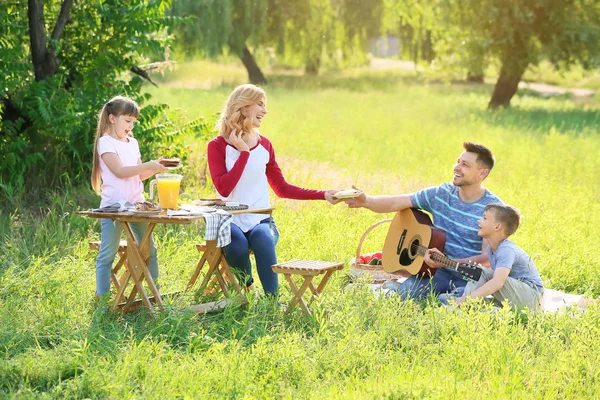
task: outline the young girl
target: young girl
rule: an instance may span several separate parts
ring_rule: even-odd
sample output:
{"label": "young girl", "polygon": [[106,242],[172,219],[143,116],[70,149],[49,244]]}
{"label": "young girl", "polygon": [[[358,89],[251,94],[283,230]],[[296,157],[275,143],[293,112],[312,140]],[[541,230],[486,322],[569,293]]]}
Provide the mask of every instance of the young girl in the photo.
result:
{"label": "young girl", "polygon": [[[100,207],[108,206],[122,200],[132,203],[143,201],[143,185],[141,181],[167,169],[155,160],[142,163],[140,152],[137,140],[131,135],[134,124],[139,114],[139,107],[135,101],[118,95],[105,104],[99,114],[95,143],[91,181],[93,189],[102,197]],[[114,259],[118,249],[122,228],[120,222],[107,219],[101,219],[101,245],[96,262],[96,295],[100,297],[105,295],[109,292],[111,271]],[[154,243],[151,237],[151,244],[149,270],[154,280],[158,279],[158,262]],[[131,227],[137,241],[141,240],[148,227],[148,223],[132,223]]]}
{"label": "young girl", "polygon": [[[277,163],[273,146],[267,138],[259,134],[258,130],[264,117],[267,113],[265,91],[255,85],[245,84],[234,89],[224,106],[218,125],[220,134],[208,143],[208,163],[211,176],[219,197],[224,200],[238,202],[247,205],[251,208],[270,208],[268,184],[278,197],[305,200],[327,200],[333,204],[338,203],[332,197],[336,190],[320,191],[301,188],[286,182]],[[266,218],[260,214],[244,214],[235,216],[231,225],[231,243],[224,248],[226,257],[231,266],[243,272],[247,278],[246,283],[248,287],[253,284],[250,260],[247,250],[252,249],[254,253],[259,277],[266,294],[276,296],[278,288],[278,275],[272,272],[271,266],[277,263],[275,248],[279,235],[271,217]]]}

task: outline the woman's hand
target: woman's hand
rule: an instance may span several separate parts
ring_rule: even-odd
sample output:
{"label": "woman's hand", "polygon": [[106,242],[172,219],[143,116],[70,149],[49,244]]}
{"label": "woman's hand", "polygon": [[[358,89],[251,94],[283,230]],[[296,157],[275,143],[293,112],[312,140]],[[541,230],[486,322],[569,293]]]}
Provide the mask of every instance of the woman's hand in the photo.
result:
{"label": "woman's hand", "polygon": [[238,133],[236,129],[235,129],[230,133],[229,137],[229,141],[237,150],[241,152],[244,151],[249,151],[249,147],[245,142],[242,137],[243,132],[240,130]]}
{"label": "woman's hand", "polygon": [[332,196],[339,191],[338,190],[330,189],[325,192],[325,198],[328,202],[332,204],[336,204],[342,201],[342,199],[338,199]]}

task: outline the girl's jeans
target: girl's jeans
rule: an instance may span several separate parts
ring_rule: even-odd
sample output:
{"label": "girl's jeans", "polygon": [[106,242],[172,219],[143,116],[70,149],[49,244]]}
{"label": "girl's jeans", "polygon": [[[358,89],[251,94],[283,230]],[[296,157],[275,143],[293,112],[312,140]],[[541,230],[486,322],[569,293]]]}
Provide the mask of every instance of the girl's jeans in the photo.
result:
{"label": "girl's jeans", "polygon": [[243,232],[237,225],[231,223],[231,243],[224,248],[226,258],[230,265],[241,272],[246,280],[246,286],[250,286],[253,282],[252,271],[248,250],[251,249],[254,253],[258,274],[264,290],[267,295],[277,295],[278,289],[278,275],[272,271],[271,266],[277,263],[275,248],[279,238],[279,233],[271,217],[262,220],[257,226],[247,232]]}
{"label": "girl's jeans", "polygon": [[[110,278],[115,256],[117,254],[122,230],[122,226],[120,222],[109,219],[101,219],[101,246],[96,261],[96,294],[100,296],[107,294],[110,288]],[[152,235],[150,238],[150,255],[149,270],[152,277],[155,281],[158,277],[158,265],[157,252]],[[129,223],[135,238],[139,244],[148,228],[148,223]]]}

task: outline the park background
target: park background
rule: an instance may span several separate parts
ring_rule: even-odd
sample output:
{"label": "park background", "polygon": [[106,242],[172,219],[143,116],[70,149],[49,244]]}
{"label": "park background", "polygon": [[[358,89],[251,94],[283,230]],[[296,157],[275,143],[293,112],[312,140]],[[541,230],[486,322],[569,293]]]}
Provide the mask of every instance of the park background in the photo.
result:
{"label": "park background", "polygon": [[[371,194],[405,193],[451,180],[452,167],[464,141],[483,142],[494,151],[498,163],[484,184],[506,202],[520,208],[525,218],[514,240],[531,255],[548,288],[600,297],[598,242],[600,238],[600,94],[600,3],[593,1],[359,0],[154,0],[3,0],[0,4],[0,350],[0,398],[596,398],[600,392],[600,307],[534,315],[505,308],[493,313],[473,307],[451,312],[431,298],[422,303],[373,296],[367,281],[348,288],[348,267],[362,233],[374,223],[389,216],[325,203],[273,199],[276,221],[282,235],[277,248],[280,261],[296,258],[346,261],[309,318],[296,311],[286,314],[263,297],[251,297],[248,307],[230,307],[218,314],[194,315],[184,307],[205,298],[203,293],[190,293],[172,300],[155,319],[143,310],[125,315],[111,313],[94,300],[95,256],[87,242],[99,239],[99,223],[75,214],[100,203],[88,184],[97,112],[113,94],[134,97],[143,107],[134,132],[140,143],[144,160],[177,153],[184,161],[184,190],[196,197],[214,195],[206,166],[205,148],[224,100],[236,85],[253,81],[267,90],[269,112],[260,131],[272,140],[287,181],[309,188],[347,188],[354,184]],[[203,225],[156,228],[163,291],[181,290],[199,259],[194,244],[203,241]],[[386,231],[374,230],[364,245],[364,251],[380,250]],[[282,302],[291,297],[282,281]]]}

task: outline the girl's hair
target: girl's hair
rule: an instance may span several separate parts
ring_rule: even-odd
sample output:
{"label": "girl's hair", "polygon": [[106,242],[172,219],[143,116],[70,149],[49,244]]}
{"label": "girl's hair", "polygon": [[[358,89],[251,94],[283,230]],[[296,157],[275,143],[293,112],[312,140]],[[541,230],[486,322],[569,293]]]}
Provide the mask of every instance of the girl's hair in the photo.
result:
{"label": "girl's hair", "polygon": [[94,146],[93,164],[92,168],[91,181],[92,187],[96,193],[100,194],[100,181],[101,183],[99,163],[100,159],[97,149],[99,139],[109,131],[110,122],[109,115],[113,114],[116,118],[122,115],[130,116],[136,119],[139,115],[139,107],[136,102],[126,97],[120,96],[114,97],[104,105],[98,115],[98,122]]}
{"label": "girl's hair", "polygon": [[217,126],[220,136],[228,139],[231,133],[235,128],[238,133],[241,129],[243,136],[259,132],[253,126],[252,121],[247,118],[246,108],[259,103],[262,98],[266,99],[266,94],[263,89],[251,84],[244,84],[235,88],[227,100],[224,106],[219,120]]}

